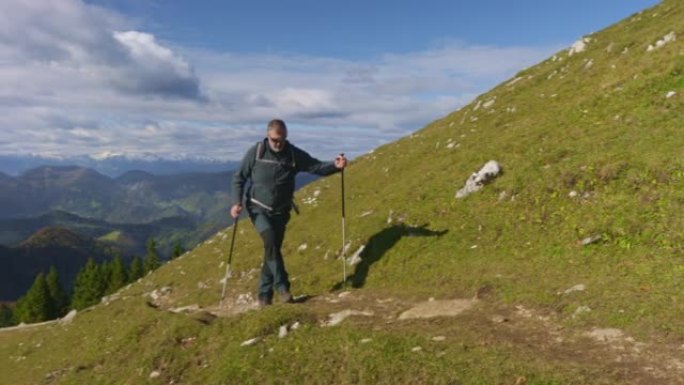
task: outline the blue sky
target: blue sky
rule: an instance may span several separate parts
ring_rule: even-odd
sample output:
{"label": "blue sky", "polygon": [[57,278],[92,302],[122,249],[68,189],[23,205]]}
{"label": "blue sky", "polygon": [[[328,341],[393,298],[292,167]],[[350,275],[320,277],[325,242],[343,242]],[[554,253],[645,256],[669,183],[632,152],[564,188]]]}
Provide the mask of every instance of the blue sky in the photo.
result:
{"label": "blue sky", "polygon": [[88,155],[101,158],[112,155],[176,157],[180,156],[239,159],[247,146],[262,136],[265,122],[274,117],[284,118],[291,127],[291,140],[322,159],[343,151],[355,156],[414,131],[461,106],[521,70],[565,48],[584,35],[590,34],[658,2],[652,0],[551,2],[547,1],[436,1],[286,1],[56,0],[4,0],[0,31],[0,155],[29,153],[53,156]]}

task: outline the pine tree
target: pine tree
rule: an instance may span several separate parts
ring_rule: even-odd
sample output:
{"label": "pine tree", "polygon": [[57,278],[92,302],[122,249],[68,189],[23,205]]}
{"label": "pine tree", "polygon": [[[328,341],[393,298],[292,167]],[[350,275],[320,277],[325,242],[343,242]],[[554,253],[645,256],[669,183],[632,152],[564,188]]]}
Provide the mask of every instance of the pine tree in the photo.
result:
{"label": "pine tree", "polygon": [[49,320],[54,313],[55,305],[51,297],[45,277],[44,273],[39,273],[35,279],[33,284],[26,294],[17,301],[17,305],[15,309],[14,316],[18,322],[31,323],[41,322]]}
{"label": "pine tree", "polygon": [[15,323],[13,319],[13,313],[11,308],[5,304],[0,304],[0,327],[5,327],[14,325]]}
{"label": "pine tree", "polygon": [[54,266],[51,267],[46,277],[46,281],[51,298],[54,305],[53,314],[49,315],[51,319],[61,317],[66,313],[68,305],[68,298],[59,280],[58,272]]}
{"label": "pine tree", "polygon": [[84,267],[79,272],[76,277],[72,297],[71,308],[79,310],[98,303],[104,294],[105,286],[101,276],[101,270],[91,257],[89,258]]}
{"label": "pine tree", "polygon": [[180,256],[185,253],[186,250],[184,248],[178,240],[175,244],[172,254],[172,259],[178,258]]}
{"label": "pine tree", "polygon": [[152,238],[148,240],[146,247],[147,247],[147,254],[145,258],[143,266],[145,274],[156,269],[160,266],[160,260],[159,255],[157,249],[157,243]]}
{"label": "pine tree", "polygon": [[121,256],[117,255],[110,263],[110,275],[106,292],[108,295],[116,291],[120,288],[124,286],[128,281],[128,275],[123,261]]}
{"label": "pine tree", "polygon": [[134,282],[143,277],[144,274],[142,261],[138,256],[134,256],[131,261],[128,276],[130,282]]}

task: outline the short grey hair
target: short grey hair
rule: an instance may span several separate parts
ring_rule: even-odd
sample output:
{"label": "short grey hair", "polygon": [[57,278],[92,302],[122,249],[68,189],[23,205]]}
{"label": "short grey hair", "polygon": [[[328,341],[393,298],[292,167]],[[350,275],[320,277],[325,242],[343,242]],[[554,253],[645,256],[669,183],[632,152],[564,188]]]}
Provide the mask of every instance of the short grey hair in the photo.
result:
{"label": "short grey hair", "polygon": [[274,130],[284,132],[282,133],[287,134],[287,129],[286,125],[284,121],[280,119],[273,119],[268,123],[267,127],[267,131],[271,131]]}

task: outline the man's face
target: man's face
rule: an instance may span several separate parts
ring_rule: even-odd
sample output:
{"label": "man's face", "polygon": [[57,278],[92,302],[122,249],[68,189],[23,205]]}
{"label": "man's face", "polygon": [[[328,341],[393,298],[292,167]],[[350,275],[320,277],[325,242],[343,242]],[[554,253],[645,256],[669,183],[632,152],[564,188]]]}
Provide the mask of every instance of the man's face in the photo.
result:
{"label": "man's face", "polygon": [[269,145],[272,150],[276,152],[280,152],[284,148],[286,141],[286,132],[283,130],[273,129],[275,130],[269,130],[267,134]]}

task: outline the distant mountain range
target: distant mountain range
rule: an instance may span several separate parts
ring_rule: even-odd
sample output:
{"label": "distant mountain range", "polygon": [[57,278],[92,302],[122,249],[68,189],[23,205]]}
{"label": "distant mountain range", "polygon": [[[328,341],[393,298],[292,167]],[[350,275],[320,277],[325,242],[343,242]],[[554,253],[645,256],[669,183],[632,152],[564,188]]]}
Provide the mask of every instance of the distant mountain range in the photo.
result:
{"label": "distant mountain range", "polygon": [[3,174],[17,176],[29,170],[46,165],[57,166],[76,166],[90,168],[102,174],[112,177],[117,177],[130,170],[139,170],[157,175],[166,175],[195,172],[214,173],[234,169],[239,166],[239,162],[208,159],[193,157],[180,157],[176,159],[163,158],[153,155],[147,155],[134,157],[123,155],[110,154],[98,157],[90,156],[49,157],[34,155],[0,155],[0,181],[3,177]]}
{"label": "distant mountain range", "polygon": [[[163,258],[167,257],[177,242],[188,250],[230,224],[229,212],[232,171],[209,173],[186,173],[171,175],[156,175],[143,171],[128,171],[115,178],[104,175],[92,169],[75,166],[41,166],[15,176],[0,173],[0,245],[4,245],[0,250],[0,300],[13,300],[27,289],[38,272],[47,271],[52,264],[65,278],[65,283],[70,281],[89,256],[100,259],[109,258],[114,250],[126,256],[144,256],[146,241],[153,237]],[[313,175],[301,174],[297,179],[297,188],[315,179]]]}

